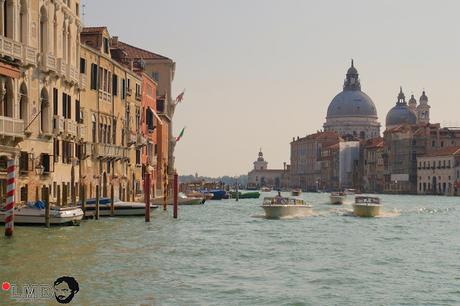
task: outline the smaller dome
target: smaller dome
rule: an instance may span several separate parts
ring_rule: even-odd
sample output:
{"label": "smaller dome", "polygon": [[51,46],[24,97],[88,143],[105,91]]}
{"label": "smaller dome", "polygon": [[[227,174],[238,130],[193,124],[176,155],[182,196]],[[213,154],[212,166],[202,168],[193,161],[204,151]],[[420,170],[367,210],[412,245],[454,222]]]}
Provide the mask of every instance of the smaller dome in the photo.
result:
{"label": "smaller dome", "polygon": [[388,112],[386,119],[386,127],[397,125],[406,124],[417,124],[417,117],[414,111],[410,109],[405,101],[405,96],[403,92],[401,87],[398,95],[398,99],[395,106]]}
{"label": "smaller dome", "polygon": [[386,124],[387,128],[390,126],[406,124],[416,124],[417,122],[417,117],[415,113],[406,105],[395,105],[388,113],[386,119]]}

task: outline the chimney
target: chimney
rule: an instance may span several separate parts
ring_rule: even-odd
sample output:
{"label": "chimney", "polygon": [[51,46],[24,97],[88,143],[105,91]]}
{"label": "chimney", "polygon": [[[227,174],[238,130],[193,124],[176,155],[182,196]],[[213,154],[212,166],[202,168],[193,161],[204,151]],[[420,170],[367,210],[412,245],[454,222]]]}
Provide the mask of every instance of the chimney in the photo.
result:
{"label": "chimney", "polygon": [[111,40],[112,40],[111,43],[114,47],[118,47],[118,36],[113,36]]}

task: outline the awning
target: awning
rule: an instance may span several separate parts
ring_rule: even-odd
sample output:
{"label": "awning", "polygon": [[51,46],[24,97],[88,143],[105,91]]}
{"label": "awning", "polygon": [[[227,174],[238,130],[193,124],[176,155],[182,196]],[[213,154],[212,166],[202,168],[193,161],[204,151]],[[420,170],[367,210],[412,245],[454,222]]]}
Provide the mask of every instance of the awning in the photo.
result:
{"label": "awning", "polygon": [[147,107],[151,110],[155,117],[157,121],[158,121],[160,125],[163,125],[163,122],[154,109],[153,109],[149,106]]}
{"label": "awning", "polygon": [[2,62],[0,62],[0,74],[5,76],[17,79],[20,77],[20,71],[19,69],[15,67]]}

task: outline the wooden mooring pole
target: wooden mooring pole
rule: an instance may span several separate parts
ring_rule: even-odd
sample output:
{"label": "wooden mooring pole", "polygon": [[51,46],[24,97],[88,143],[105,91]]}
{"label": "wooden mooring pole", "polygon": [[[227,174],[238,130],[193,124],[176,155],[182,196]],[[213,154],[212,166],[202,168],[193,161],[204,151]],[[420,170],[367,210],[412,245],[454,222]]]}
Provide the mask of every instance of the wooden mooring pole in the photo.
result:
{"label": "wooden mooring pole", "polygon": [[98,220],[99,220],[99,208],[100,192],[100,186],[98,185],[96,185],[96,201],[95,210],[96,208],[95,215],[95,219]]}
{"label": "wooden mooring pole", "polygon": [[81,207],[83,211],[85,217],[86,213],[86,188],[87,188],[85,184],[83,185],[82,186],[82,192]]}
{"label": "wooden mooring pole", "polygon": [[45,226],[48,228],[50,228],[50,208],[49,191],[48,187],[45,186],[47,185],[43,185],[43,192],[42,190],[43,196],[43,200],[45,203]]}
{"label": "wooden mooring pole", "polygon": [[174,173],[174,179],[173,183],[174,193],[173,218],[177,219],[178,217],[178,175],[176,171]]}
{"label": "wooden mooring pole", "polygon": [[13,235],[14,223],[14,216],[15,194],[15,159],[7,159],[7,196],[5,210],[5,236],[10,237]]}
{"label": "wooden mooring pole", "polygon": [[114,187],[112,183],[111,185],[111,210],[110,215],[113,217],[115,213],[114,198]]}

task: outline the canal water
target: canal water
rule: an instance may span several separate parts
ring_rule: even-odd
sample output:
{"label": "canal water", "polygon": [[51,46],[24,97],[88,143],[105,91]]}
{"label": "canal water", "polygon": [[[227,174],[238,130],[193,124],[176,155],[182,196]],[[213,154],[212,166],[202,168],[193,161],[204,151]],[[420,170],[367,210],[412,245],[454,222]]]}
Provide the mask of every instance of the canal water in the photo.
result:
{"label": "canal water", "polygon": [[[171,209],[166,213],[158,209],[153,212],[152,223],[146,224],[142,218],[104,218],[98,221],[84,221],[81,226],[45,229],[40,227],[16,227],[13,239],[0,238],[0,282],[7,281],[16,284],[52,284],[59,276],[72,276],[80,283],[80,290],[74,300],[75,304],[86,305],[460,305],[460,199],[452,197],[410,196],[381,195],[386,213],[383,217],[370,219],[351,217],[351,204],[340,207],[328,205],[328,194],[303,193],[302,197],[312,204],[315,214],[301,219],[267,220],[262,217],[261,200],[239,200],[208,201],[205,205],[194,207],[180,207],[178,220],[171,219]],[[13,304],[7,291],[0,291],[0,305]]]}

